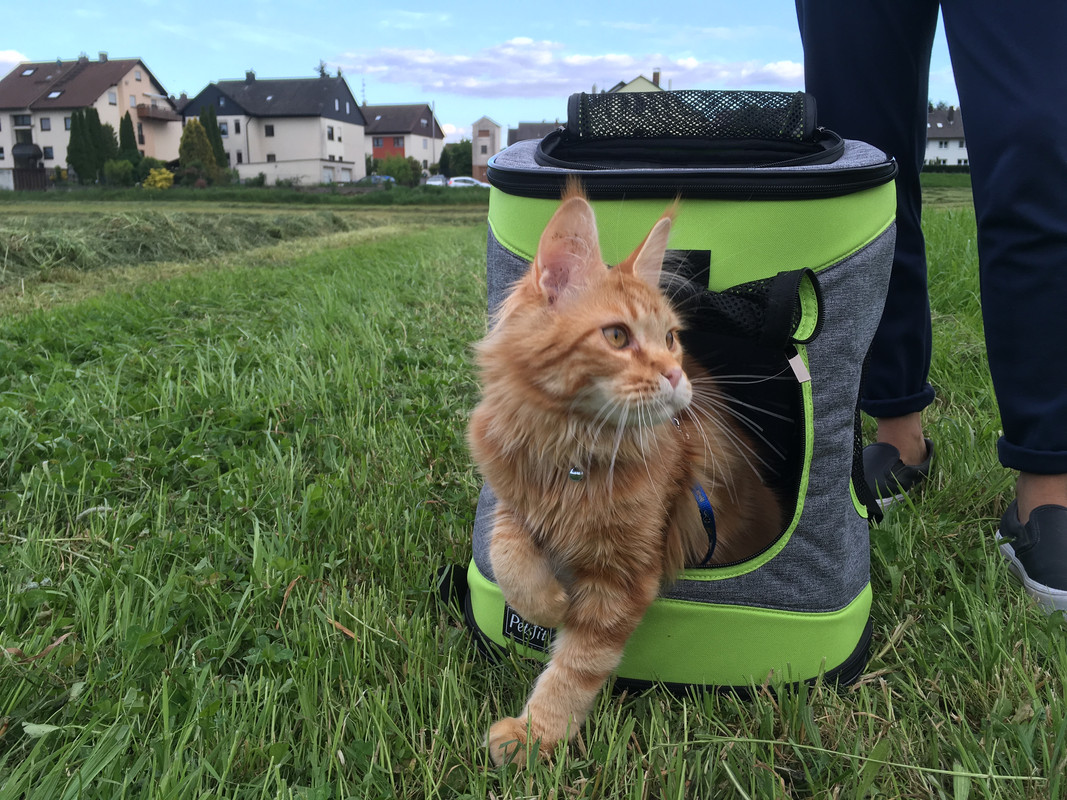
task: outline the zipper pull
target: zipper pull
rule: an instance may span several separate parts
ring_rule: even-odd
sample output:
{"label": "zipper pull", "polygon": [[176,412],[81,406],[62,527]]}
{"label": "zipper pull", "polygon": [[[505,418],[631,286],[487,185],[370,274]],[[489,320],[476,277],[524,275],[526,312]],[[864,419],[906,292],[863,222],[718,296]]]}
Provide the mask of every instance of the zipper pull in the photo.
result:
{"label": "zipper pull", "polygon": [[787,356],[790,349],[794,355],[788,357],[788,362],[798,382],[802,384],[810,382],[811,378],[810,373],[805,364],[803,359],[794,346],[787,349]]}

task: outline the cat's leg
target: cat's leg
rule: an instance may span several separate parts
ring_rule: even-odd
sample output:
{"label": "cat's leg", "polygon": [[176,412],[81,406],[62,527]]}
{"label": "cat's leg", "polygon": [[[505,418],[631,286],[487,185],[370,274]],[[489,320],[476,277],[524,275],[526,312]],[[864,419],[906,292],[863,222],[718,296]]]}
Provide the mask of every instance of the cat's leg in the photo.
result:
{"label": "cat's leg", "polygon": [[491,759],[497,765],[514,761],[521,765],[526,761],[527,741],[540,741],[538,756],[548,759],[558,742],[572,739],[585,719],[600,690],[620,662],[626,642],[659,591],[659,575],[651,576],[631,576],[626,581],[610,587],[580,581],[576,583],[564,626],[556,635],[551,660],[536,682],[525,708],[519,716],[500,720],[491,727],[488,738]]}
{"label": "cat's leg", "polygon": [[495,578],[507,602],[526,620],[547,628],[555,628],[562,624],[569,601],[566,591],[556,577],[549,561],[511,510],[501,504],[497,510],[490,538],[489,554]]}

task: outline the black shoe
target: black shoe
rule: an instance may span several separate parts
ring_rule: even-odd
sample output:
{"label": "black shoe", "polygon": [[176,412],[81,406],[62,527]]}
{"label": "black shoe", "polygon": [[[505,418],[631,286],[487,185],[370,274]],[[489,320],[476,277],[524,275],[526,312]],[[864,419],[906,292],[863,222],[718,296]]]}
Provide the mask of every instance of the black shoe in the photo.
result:
{"label": "black shoe", "polygon": [[887,443],[877,442],[863,448],[863,465],[866,482],[869,490],[876,499],[880,507],[884,509],[897,502],[905,499],[905,495],[928,478],[934,458],[934,445],[930,439],[925,439],[927,450],[926,460],[918,465],[912,466],[903,464],[897,448]]}
{"label": "black shoe", "polygon": [[1009,569],[1020,581],[1027,592],[1049,613],[1056,610],[1067,611],[1067,508],[1055,505],[1043,505],[1034,510],[1025,526],[1018,521],[1017,501],[1013,501],[1005,513],[996,536],[1002,556],[1007,560]]}

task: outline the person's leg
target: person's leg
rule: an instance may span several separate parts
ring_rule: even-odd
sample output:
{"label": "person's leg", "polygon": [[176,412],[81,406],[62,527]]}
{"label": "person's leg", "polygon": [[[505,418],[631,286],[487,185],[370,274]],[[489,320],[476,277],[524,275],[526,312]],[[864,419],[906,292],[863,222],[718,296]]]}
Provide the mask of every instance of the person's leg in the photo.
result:
{"label": "person's leg", "polygon": [[1025,524],[1033,508],[1048,504],[1067,506],[1067,134],[1067,52],[1063,36],[1067,28],[1067,4],[1054,0],[1017,7],[995,0],[947,0],[944,4],[945,25],[958,88],[970,163],[977,221],[984,323],[990,367],[1005,433],[997,446],[1002,465],[1022,472],[1018,485],[1018,519]]}
{"label": "person's leg", "polygon": [[932,402],[935,394],[928,381],[931,352],[931,327],[924,240],[921,229],[921,193],[918,175],[925,152],[930,54],[939,8],[935,0],[883,0],[879,3],[850,0],[796,0],[798,19],[804,50],[806,90],[816,98],[819,123],[845,137],[866,141],[897,159],[897,241],[892,275],[882,320],[871,347],[868,367],[862,391],[861,408],[879,421],[878,440],[895,446],[905,464],[918,464],[927,457],[919,412]]}

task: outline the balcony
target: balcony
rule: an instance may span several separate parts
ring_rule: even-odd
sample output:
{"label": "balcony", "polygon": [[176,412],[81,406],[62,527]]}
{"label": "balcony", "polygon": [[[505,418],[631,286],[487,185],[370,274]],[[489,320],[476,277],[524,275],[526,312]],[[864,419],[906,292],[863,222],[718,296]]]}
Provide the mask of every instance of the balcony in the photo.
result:
{"label": "balcony", "polygon": [[150,120],[155,120],[167,122],[175,122],[181,120],[181,116],[171,109],[167,107],[160,107],[141,104],[136,106],[138,118],[143,121]]}

